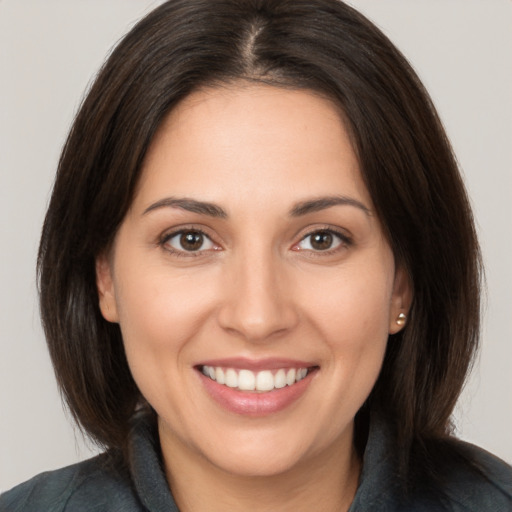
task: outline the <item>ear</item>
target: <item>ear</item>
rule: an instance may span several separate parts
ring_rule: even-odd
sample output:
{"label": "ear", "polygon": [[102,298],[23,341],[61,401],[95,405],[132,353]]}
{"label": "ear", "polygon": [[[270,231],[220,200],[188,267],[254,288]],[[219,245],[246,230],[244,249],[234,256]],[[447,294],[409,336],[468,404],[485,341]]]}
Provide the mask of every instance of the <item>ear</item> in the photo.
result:
{"label": "ear", "polygon": [[396,270],[395,274],[392,297],[391,298],[389,324],[389,334],[395,334],[401,330],[407,322],[407,319],[412,302],[413,292],[411,280],[409,275],[405,269],[400,267]]}
{"label": "ear", "polygon": [[119,321],[115,293],[112,268],[111,262],[107,254],[102,254],[97,257],[95,265],[96,273],[96,281],[99,298],[99,306],[103,317],[109,322],[116,323]]}

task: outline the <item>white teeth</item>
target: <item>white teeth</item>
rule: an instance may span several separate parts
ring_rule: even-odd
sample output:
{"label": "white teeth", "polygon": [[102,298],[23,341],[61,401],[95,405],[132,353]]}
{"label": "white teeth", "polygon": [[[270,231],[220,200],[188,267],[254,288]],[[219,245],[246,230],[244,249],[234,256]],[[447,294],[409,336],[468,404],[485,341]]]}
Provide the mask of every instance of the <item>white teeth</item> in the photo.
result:
{"label": "white teeth", "polygon": [[285,369],[281,369],[275,374],[274,378],[274,382],[275,388],[279,389],[285,387],[287,383],[286,382],[286,374],[284,370]]}
{"label": "white teeth", "polygon": [[259,391],[269,391],[274,389],[274,378],[271,372],[267,370],[258,372],[256,379],[256,389]]}
{"label": "white teeth", "polygon": [[232,368],[226,368],[207,366],[206,365],[201,368],[204,375],[221,384],[244,391],[256,391],[265,392],[283,388],[287,385],[290,386],[306,377],[308,373],[308,368],[301,368],[279,369],[274,373],[269,370],[254,372],[248,369],[236,370]]}
{"label": "white teeth", "polygon": [[225,373],[225,384],[229,387],[235,388],[238,387],[238,377],[236,371],[233,369],[227,369]]}
{"label": "white teeth", "polygon": [[238,378],[238,386],[240,390],[255,390],[256,386],[256,379],[254,373],[251,371],[244,369],[239,371]]}
{"label": "white teeth", "polygon": [[225,379],[224,372],[222,369],[222,368],[217,367],[215,370],[215,376],[214,380],[216,380],[219,384],[223,384],[225,383]]}

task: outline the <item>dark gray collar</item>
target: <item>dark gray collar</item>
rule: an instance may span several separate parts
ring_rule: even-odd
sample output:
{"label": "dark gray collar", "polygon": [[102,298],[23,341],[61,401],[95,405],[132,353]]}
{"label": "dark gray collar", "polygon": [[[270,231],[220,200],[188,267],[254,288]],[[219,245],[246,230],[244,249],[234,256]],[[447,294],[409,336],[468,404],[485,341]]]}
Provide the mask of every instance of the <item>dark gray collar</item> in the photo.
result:
{"label": "dark gray collar", "polygon": [[180,512],[174,501],[167,483],[162,465],[157,431],[154,419],[147,414],[136,418],[129,446],[129,457],[130,469],[139,499],[149,512]]}

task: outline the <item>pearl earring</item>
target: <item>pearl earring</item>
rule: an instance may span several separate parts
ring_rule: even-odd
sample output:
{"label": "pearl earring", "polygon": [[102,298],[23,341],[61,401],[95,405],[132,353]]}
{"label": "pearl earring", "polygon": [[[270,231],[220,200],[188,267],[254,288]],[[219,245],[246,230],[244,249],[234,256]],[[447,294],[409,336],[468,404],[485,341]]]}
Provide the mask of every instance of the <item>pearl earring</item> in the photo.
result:
{"label": "pearl earring", "polygon": [[407,317],[404,313],[400,313],[397,318],[396,320],[396,324],[400,326],[401,326],[405,325]]}

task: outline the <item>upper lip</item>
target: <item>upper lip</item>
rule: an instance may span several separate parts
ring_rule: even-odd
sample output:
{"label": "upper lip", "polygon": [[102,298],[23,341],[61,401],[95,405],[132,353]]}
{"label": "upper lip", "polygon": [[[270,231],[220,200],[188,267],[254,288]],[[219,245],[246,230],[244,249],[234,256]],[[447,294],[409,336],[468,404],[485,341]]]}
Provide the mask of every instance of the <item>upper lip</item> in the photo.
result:
{"label": "upper lip", "polygon": [[202,361],[196,365],[198,367],[207,366],[240,369],[245,369],[254,371],[273,370],[291,368],[309,368],[315,366],[319,366],[309,361],[305,361],[286,358],[274,358],[252,359],[241,357],[234,358],[226,358]]}

